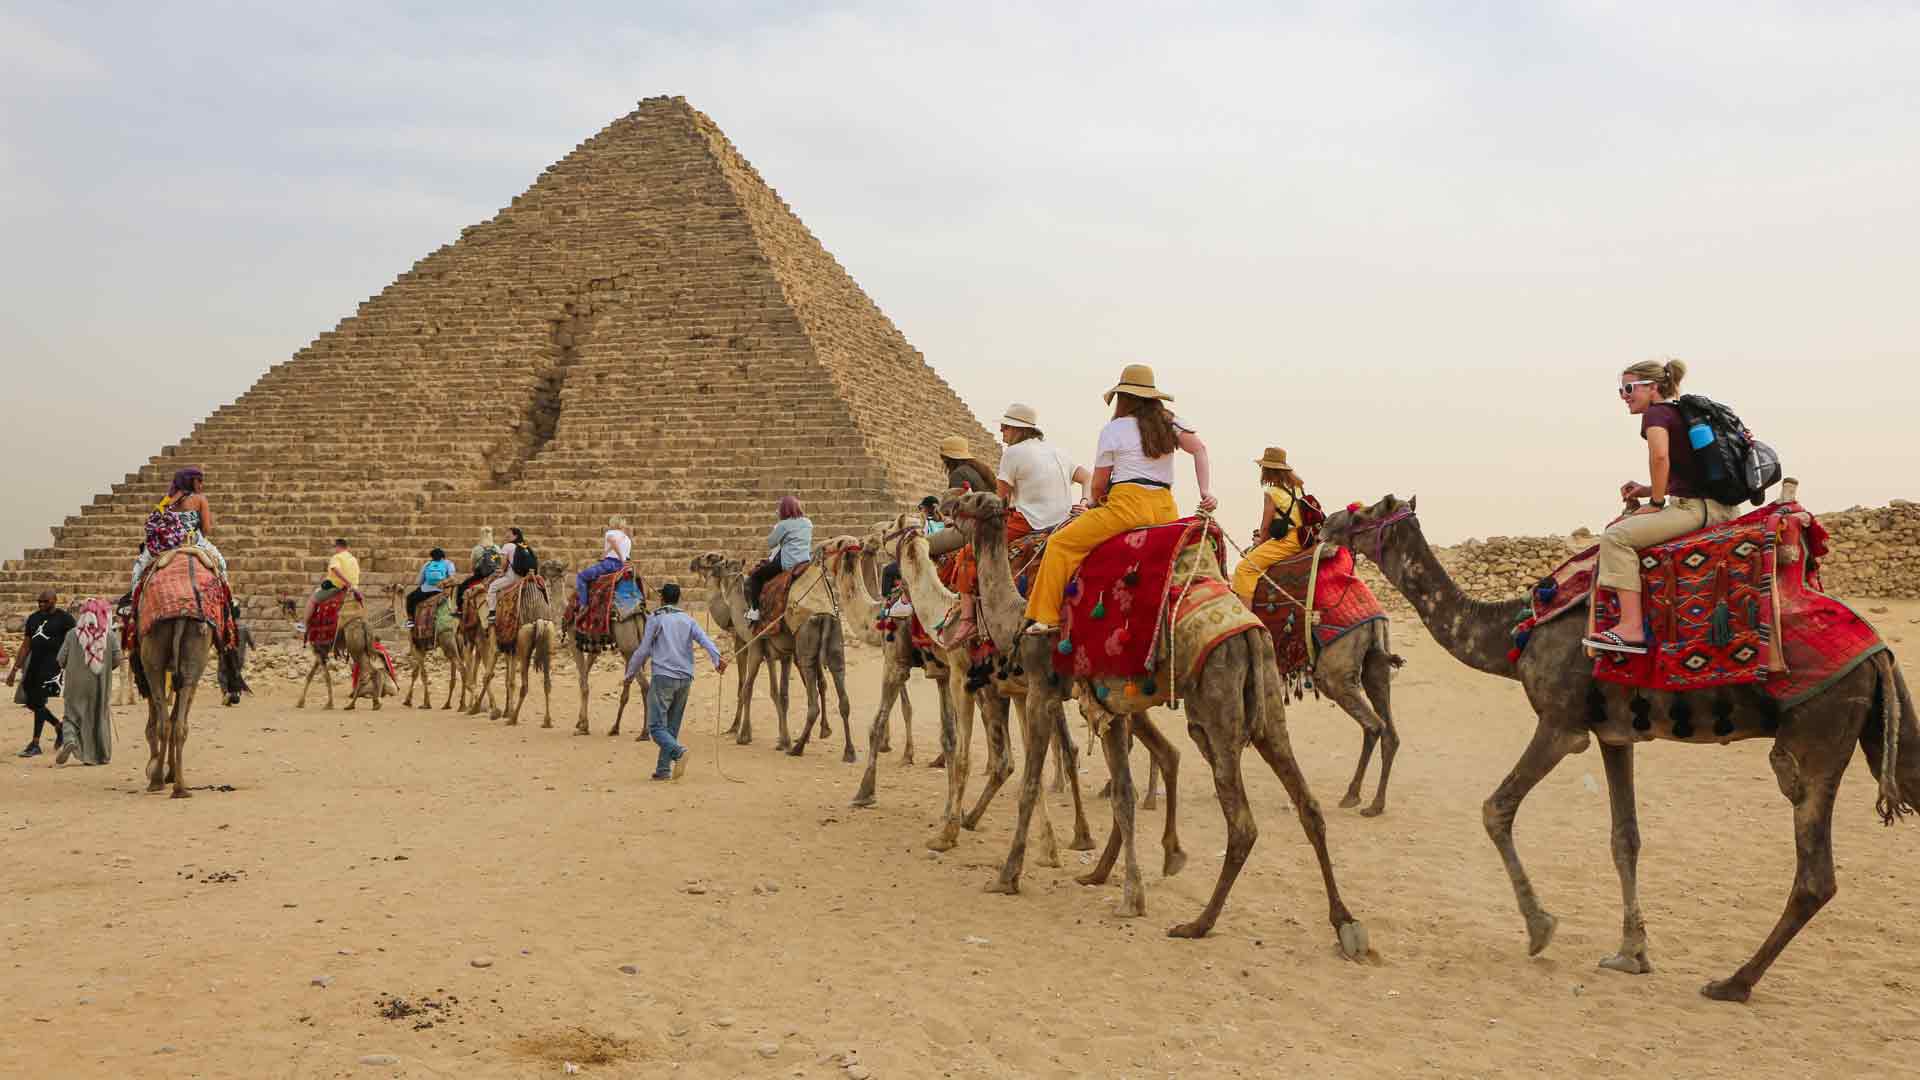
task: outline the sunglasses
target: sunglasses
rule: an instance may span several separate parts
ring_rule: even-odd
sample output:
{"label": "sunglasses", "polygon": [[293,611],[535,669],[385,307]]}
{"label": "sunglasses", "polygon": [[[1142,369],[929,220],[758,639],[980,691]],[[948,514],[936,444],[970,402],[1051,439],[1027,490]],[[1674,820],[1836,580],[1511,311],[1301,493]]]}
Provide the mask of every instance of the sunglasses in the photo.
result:
{"label": "sunglasses", "polygon": [[1641,380],[1622,383],[1618,388],[1619,396],[1624,399],[1632,396],[1635,388],[1643,386],[1650,386],[1655,385],[1653,381],[1649,380]]}

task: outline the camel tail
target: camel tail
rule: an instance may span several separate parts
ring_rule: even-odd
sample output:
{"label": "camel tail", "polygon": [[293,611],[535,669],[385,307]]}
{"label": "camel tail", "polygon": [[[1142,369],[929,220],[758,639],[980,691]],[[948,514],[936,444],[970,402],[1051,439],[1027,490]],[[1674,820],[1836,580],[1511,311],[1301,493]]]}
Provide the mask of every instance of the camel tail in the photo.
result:
{"label": "camel tail", "polygon": [[1874,725],[1878,724],[1880,768],[1876,809],[1884,824],[1892,825],[1901,817],[1920,811],[1916,798],[1920,798],[1920,788],[1902,791],[1901,776],[1903,769],[1920,777],[1920,767],[1904,765],[1900,757],[1903,741],[1909,742],[1906,750],[1909,755],[1920,755],[1920,717],[1916,717],[1911,695],[1901,671],[1890,652],[1884,650],[1872,660],[1875,670],[1873,713],[1862,740],[1872,739]]}
{"label": "camel tail", "polygon": [[533,638],[534,662],[543,674],[550,674],[552,669],[552,657],[558,632],[553,622],[543,620],[537,624]]}

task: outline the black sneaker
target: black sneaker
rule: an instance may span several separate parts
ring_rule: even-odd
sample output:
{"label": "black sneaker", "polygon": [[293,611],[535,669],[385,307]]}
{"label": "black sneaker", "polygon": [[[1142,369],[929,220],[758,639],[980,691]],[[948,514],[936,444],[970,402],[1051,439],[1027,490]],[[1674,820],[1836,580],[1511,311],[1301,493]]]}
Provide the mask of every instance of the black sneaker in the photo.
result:
{"label": "black sneaker", "polygon": [[29,758],[42,755],[43,751],[37,742],[30,742],[17,756],[23,758]]}

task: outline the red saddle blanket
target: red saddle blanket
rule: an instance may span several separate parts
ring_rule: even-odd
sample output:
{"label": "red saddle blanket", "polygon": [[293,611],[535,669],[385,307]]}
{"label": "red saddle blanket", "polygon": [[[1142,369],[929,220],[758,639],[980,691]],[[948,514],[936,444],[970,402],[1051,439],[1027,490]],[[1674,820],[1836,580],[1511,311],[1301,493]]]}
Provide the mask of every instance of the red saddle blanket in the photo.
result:
{"label": "red saddle blanket", "polygon": [[543,577],[537,574],[523,578],[504,588],[497,597],[494,625],[497,646],[504,651],[510,651],[515,647],[520,621],[521,601],[529,585],[536,587],[544,599],[548,594],[547,586]]}
{"label": "red saddle blanket", "polygon": [[[1251,608],[1272,637],[1281,674],[1290,675],[1309,669],[1315,650],[1323,650],[1362,625],[1385,618],[1384,611],[1369,586],[1356,576],[1353,554],[1343,547],[1322,555],[1311,594],[1313,618],[1308,620],[1305,606],[1309,601],[1307,579],[1314,566],[1311,551],[1271,566],[1257,585]],[[1308,633],[1312,633],[1313,649],[1308,648]]]}
{"label": "red saddle blanket", "polygon": [[444,590],[423,597],[415,608],[411,638],[414,643],[428,646],[433,643],[439,629],[441,610],[451,604],[453,596],[452,592]]}
{"label": "red saddle blanket", "polygon": [[339,591],[313,605],[308,618],[304,641],[308,646],[331,647],[337,638],[343,606],[350,595],[360,609],[365,610],[362,595],[356,591]]}
{"label": "red saddle blanket", "polygon": [[1224,578],[1223,538],[1218,527],[1209,524],[1204,531],[1198,518],[1186,518],[1169,524],[1128,531],[1101,544],[1091,552],[1068,585],[1061,632],[1063,646],[1054,653],[1056,671],[1079,678],[1131,678],[1150,674],[1157,668],[1169,623],[1169,602],[1182,587],[1196,583],[1175,580],[1174,569],[1184,550],[1211,540],[1212,579]]}
{"label": "red saddle blanket", "polygon": [[180,618],[190,618],[209,624],[213,629],[215,647],[224,651],[236,645],[236,627],[231,614],[229,585],[197,558],[179,552],[163,563],[154,565],[143,576],[133,596],[134,623],[139,637],[145,637],[160,622]]}
{"label": "red saddle blanket", "polygon": [[[1843,603],[1820,590],[1818,562],[1827,552],[1827,533],[1814,517],[1796,503],[1775,503],[1723,524],[1703,529],[1642,551],[1643,608],[1648,623],[1650,650],[1644,656],[1601,652],[1594,661],[1595,679],[1653,690],[1676,692],[1757,683],[1785,706],[1795,705],[1886,647],[1873,628]],[[1598,547],[1579,553],[1536,585],[1531,598],[1534,614],[1516,628],[1516,659],[1533,627],[1577,608],[1592,594],[1594,630],[1608,630],[1618,622],[1618,600],[1610,590],[1594,587]]]}
{"label": "red saddle blanket", "polygon": [[805,562],[775,576],[764,585],[759,595],[759,610],[762,617],[752,624],[751,631],[757,635],[767,627],[776,623],[784,617],[792,583],[810,567],[811,562]]}
{"label": "red saddle blanket", "polygon": [[[397,685],[399,681],[397,676],[395,663],[390,653],[384,644],[376,640],[373,644],[374,649],[383,662],[388,678],[392,684]],[[353,685],[358,686],[360,679],[360,664],[356,659],[352,664],[350,677]]]}
{"label": "red saddle blanket", "polygon": [[461,604],[460,626],[464,635],[470,636],[477,633],[484,615],[486,591],[491,582],[501,575],[497,573],[475,582],[465,590]]}
{"label": "red saddle blanket", "polygon": [[[643,580],[632,565],[628,564],[618,573],[609,573],[598,578],[589,584],[588,605],[583,615],[579,609],[577,589],[570,593],[562,618],[562,627],[571,627],[576,634],[592,638],[610,637],[616,613],[616,595],[622,582],[632,582],[629,592],[644,598],[645,588]],[[628,606],[618,613],[623,618],[631,615],[635,606]]]}
{"label": "red saddle blanket", "polygon": [[1036,574],[1048,540],[1054,530],[1030,533],[1008,543],[1008,555],[1011,571],[1017,592],[1023,597],[1027,595],[1032,577]]}

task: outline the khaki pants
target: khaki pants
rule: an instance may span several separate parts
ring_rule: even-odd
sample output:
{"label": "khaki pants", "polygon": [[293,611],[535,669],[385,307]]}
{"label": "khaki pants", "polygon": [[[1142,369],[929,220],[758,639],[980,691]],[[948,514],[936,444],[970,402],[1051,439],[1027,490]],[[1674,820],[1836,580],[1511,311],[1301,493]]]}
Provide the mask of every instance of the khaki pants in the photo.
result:
{"label": "khaki pants", "polygon": [[1616,591],[1641,592],[1640,549],[1658,545],[1703,527],[1723,523],[1740,515],[1738,508],[1711,500],[1695,498],[1669,498],[1666,506],[1659,511],[1627,517],[1608,527],[1600,536],[1598,586]]}
{"label": "khaki pants", "polygon": [[1284,560],[1300,554],[1302,550],[1297,530],[1292,530],[1282,539],[1270,539],[1258,545],[1239,562],[1234,570],[1232,586],[1233,592],[1245,603],[1251,605],[1261,577],[1267,569]]}
{"label": "khaki pants", "polygon": [[1104,504],[1082,513],[1052,534],[1029,594],[1026,617],[1057,627],[1066,584],[1087,556],[1104,541],[1134,528],[1165,524],[1179,519],[1177,507],[1171,490],[1128,483],[1111,486]]}

